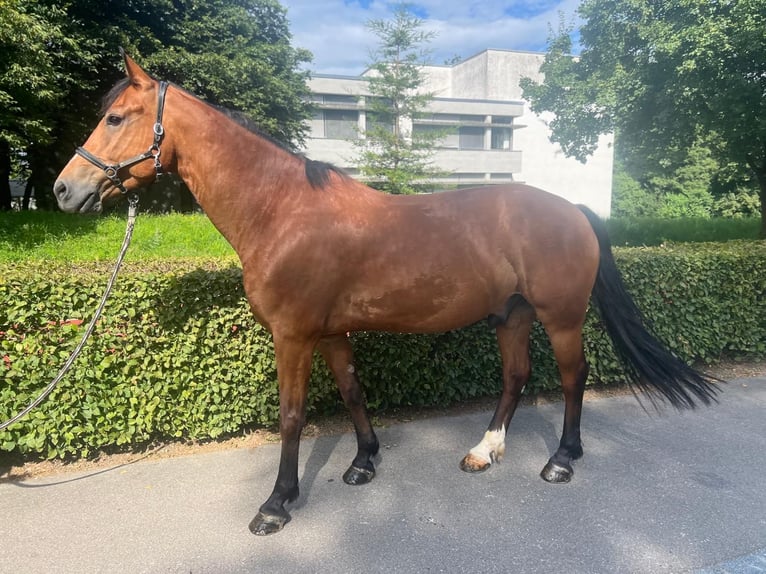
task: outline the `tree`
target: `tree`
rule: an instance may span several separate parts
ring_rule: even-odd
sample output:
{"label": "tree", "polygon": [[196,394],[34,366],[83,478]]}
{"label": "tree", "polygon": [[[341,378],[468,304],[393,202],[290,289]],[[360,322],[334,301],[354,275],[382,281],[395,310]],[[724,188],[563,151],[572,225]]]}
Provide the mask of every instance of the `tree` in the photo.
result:
{"label": "tree", "polygon": [[[663,158],[681,165],[686,152],[701,138],[718,143],[711,150],[721,166],[732,163],[752,171],[759,184],[762,220],[761,235],[766,238],[766,5],[760,0],[682,0],[678,2],[657,2],[650,0],[585,0],[579,10],[584,22],[580,30],[581,56],[572,59],[571,27],[562,25],[552,37],[542,70],[546,77],[541,85],[527,79],[522,82],[525,98],[529,99],[535,112],[551,111],[556,117],[551,124],[554,141],[559,142],[566,153],[582,160],[595,149],[598,135],[612,131],[634,152],[656,162]],[[672,152],[682,154],[674,159]]]}
{"label": "tree", "polygon": [[360,139],[354,141],[358,148],[360,173],[369,178],[375,187],[393,194],[411,194],[427,186],[427,180],[440,173],[431,163],[435,142],[443,136],[438,132],[413,129],[412,121],[421,116],[434,95],[423,91],[425,80],[422,69],[428,54],[424,47],[435,35],[422,29],[424,21],[411,14],[410,9],[406,4],[398,4],[392,20],[371,20],[366,25],[378,38],[378,46],[371,56],[367,80],[370,94],[366,99],[367,126]]}
{"label": "tree", "polygon": [[165,79],[174,81],[211,103],[241,111],[257,122],[266,132],[287,144],[298,147],[306,136],[310,107],[306,102],[310,93],[307,86],[308,72],[299,69],[302,64],[311,60],[312,56],[308,51],[290,46],[291,37],[285,9],[275,0],[175,0],[173,17],[176,23],[159,37],[162,45],[144,53],[143,63]]}
{"label": "tree", "polygon": [[611,214],[615,217],[645,217],[656,216],[658,209],[658,200],[655,194],[648,190],[627,171],[624,163],[619,157],[615,157],[613,176]]}
{"label": "tree", "polygon": [[742,169],[734,163],[721,164],[713,179],[711,188],[715,201],[713,209],[715,215],[733,218],[758,216],[760,210],[760,202],[757,190],[758,186],[752,171]]}
{"label": "tree", "polygon": [[[56,174],[91,129],[99,114],[101,96],[124,74],[118,54],[119,45],[159,76],[173,81],[217,105],[239,108],[273,136],[295,145],[301,144],[306,128],[303,121],[308,117],[306,73],[298,68],[312,56],[306,51],[291,47],[286,11],[274,0],[115,0],[107,3],[99,0],[71,0],[65,4],[54,0],[13,0],[0,3],[0,161],[6,144],[14,174],[25,169],[35,189],[38,207],[52,206],[51,187]],[[0,172],[0,193],[7,178]]]}
{"label": "tree", "polygon": [[0,209],[11,209],[10,178],[21,176],[23,171],[29,171],[29,151],[36,147],[48,145],[55,139],[57,110],[63,103],[68,92],[77,81],[66,62],[76,59],[86,68],[92,66],[94,60],[90,53],[97,47],[83,36],[65,31],[66,12],[55,5],[48,6],[37,2],[15,0],[0,3]]}
{"label": "tree", "polygon": [[756,216],[759,212],[759,201],[755,182],[750,170],[732,163],[724,164],[716,157],[712,150],[718,146],[718,142],[701,138],[685,150],[665,149],[660,157],[651,157],[651,153],[636,153],[631,149],[626,149],[618,136],[615,142],[614,156],[615,162],[612,203],[612,214],[616,216],[698,217],[710,217],[714,215],[729,217]]}

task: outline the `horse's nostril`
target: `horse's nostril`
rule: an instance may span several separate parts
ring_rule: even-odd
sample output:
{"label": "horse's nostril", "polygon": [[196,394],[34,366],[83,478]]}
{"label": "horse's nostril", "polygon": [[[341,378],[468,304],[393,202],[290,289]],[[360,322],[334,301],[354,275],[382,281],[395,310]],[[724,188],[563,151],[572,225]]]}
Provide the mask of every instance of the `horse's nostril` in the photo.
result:
{"label": "horse's nostril", "polygon": [[53,189],[54,195],[58,198],[62,198],[66,195],[67,187],[65,183],[61,180],[57,180],[54,184]]}

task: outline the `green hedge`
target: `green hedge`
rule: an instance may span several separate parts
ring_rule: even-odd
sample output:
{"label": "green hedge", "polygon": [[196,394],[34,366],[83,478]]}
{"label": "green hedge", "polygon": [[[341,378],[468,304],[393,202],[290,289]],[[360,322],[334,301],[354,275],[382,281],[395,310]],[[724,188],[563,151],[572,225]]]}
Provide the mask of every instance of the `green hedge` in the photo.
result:
{"label": "green hedge", "polygon": [[[272,426],[277,423],[278,401],[272,342],[267,332],[251,318],[240,283],[241,273],[233,260],[181,261],[131,264],[123,270],[93,338],[58,389],[33,414],[0,434],[0,449],[48,457],[85,456],[99,449],[142,445],[158,439],[216,437],[256,425]],[[728,243],[617,250],[616,256],[631,293],[652,322],[656,334],[684,359],[713,362],[722,357],[766,357],[766,242],[734,242]],[[101,294],[109,268],[106,264],[78,265],[33,263],[0,266],[0,421],[26,406],[55,374],[79,338]],[[500,388],[500,364],[493,333],[483,322],[463,330],[440,335],[416,336],[364,333],[353,336],[358,366],[371,408],[380,409],[403,405],[442,405],[476,396],[496,394]],[[622,379],[610,342],[592,313],[586,325],[586,350],[592,366],[591,383],[616,383]],[[557,375],[546,337],[538,326],[533,334],[533,378],[527,392],[558,388]],[[312,379],[309,412],[322,414],[336,410],[340,404],[335,385],[320,359],[316,361]]]}
{"label": "green hedge", "polygon": [[606,223],[613,245],[622,246],[656,246],[670,242],[720,242],[736,240],[757,240],[760,229],[760,217],[732,218],[711,218],[691,217],[677,218],[641,217],[611,217]]}

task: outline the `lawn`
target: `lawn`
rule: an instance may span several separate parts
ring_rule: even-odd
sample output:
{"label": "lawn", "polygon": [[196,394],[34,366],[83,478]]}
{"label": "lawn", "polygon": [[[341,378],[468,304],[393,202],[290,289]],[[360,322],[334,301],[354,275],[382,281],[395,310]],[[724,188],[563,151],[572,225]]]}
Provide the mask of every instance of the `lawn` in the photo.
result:
{"label": "lawn", "polygon": [[[56,260],[64,262],[112,261],[118,253],[125,230],[125,217],[117,215],[103,216],[87,216],[50,212],[0,213],[0,263],[27,260]],[[128,260],[136,261],[175,258],[201,258],[234,257],[234,251],[203,214],[176,214],[160,215],[140,214],[137,220],[132,244],[127,256]],[[698,219],[612,218],[607,223],[614,246],[658,245],[665,242],[678,242],[725,241],[739,239],[756,239],[759,227],[759,219]]]}
{"label": "lawn", "polygon": [[[53,212],[0,213],[0,262],[52,259],[67,262],[92,261],[109,261],[115,259],[125,234],[126,218],[115,215],[102,217],[75,215]],[[179,214],[157,215],[142,214],[137,218],[132,243],[126,259],[134,261],[173,258],[212,258],[224,256],[234,256],[234,251],[214,227],[207,217],[202,214]]]}

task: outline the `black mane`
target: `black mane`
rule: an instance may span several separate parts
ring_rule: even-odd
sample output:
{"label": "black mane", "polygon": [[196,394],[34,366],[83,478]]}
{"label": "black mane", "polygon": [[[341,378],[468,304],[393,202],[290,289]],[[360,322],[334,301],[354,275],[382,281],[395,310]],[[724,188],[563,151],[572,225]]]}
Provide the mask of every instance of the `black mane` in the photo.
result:
{"label": "black mane", "polygon": [[[328,184],[332,173],[336,173],[342,177],[347,177],[346,173],[341,169],[331,164],[307,158],[304,154],[297,152],[287,144],[273,137],[243,112],[219,106],[200,100],[223,114],[228,118],[247,130],[264,139],[286,152],[301,159],[304,163],[305,176],[313,189],[322,189]],[[117,82],[103,98],[101,106],[101,115],[105,114],[118,98],[127,88],[130,84],[129,78],[123,78]],[[176,88],[185,91],[177,85],[172,84]]]}
{"label": "black mane", "polygon": [[348,174],[343,170],[332,164],[325,162],[310,159],[301,155],[305,163],[305,174],[312,188],[317,189],[321,189],[329,184],[331,174],[335,173],[343,178],[347,178]]}

